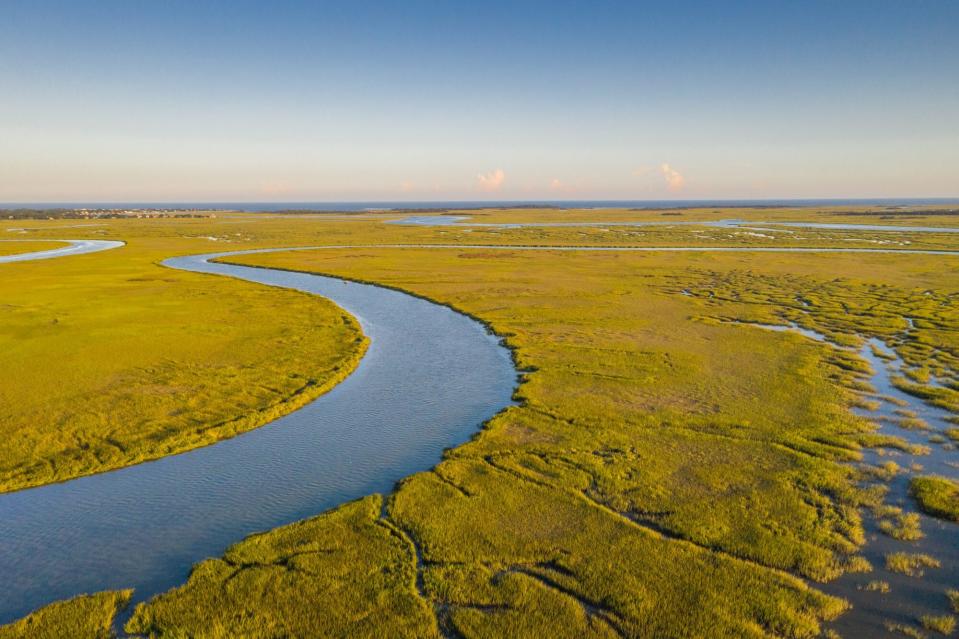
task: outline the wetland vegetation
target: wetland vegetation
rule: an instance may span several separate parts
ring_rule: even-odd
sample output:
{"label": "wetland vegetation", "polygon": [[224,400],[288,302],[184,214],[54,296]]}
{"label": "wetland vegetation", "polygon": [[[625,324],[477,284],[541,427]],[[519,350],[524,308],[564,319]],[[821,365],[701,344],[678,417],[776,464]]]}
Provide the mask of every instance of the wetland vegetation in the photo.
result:
{"label": "wetland vegetation", "polygon": [[132,591],[118,591],[84,595],[62,602],[53,603],[11,624],[0,626],[0,639],[66,639],[70,638],[83,639],[109,639],[114,636],[113,621],[116,614],[124,608],[132,595]]}
{"label": "wetland vegetation", "polygon": [[[898,585],[870,575],[880,568],[915,576],[940,569],[941,560],[925,553],[896,551],[880,565],[862,557],[863,546],[873,543],[866,514],[884,523],[880,531],[898,543],[919,544],[926,527],[911,512],[885,500],[888,484],[915,471],[893,460],[946,445],[875,432],[878,425],[858,409],[886,401],[867,382],[871,365],[856,353],[872,337],[903,360],[895,386],[952,413],[959,411],[959,258],[919,255],[644,253],[402,248],[376,248],[375,244],[420,244],[726,246],[867,246],[958,249],[956,234],[884,234],[814,229],[741,232],[705,227],[409,228],[377,222],[222,215],[216,220],[104,221],[100,237],[141,237],[153,258],[136,267],[168,281],[167,312],[203,304],[185,290],[234,291],[264,301],[200,312],[264,313],[234,329],[276,331],[280,318],[266,309],[283,300],[328,311],[312,337],[327,359],[311,378],[330,379],[331,362],[355,356],[357,335],[336,310],[298,295],[166,271],[153,264],[163,252],[203,252],[226,243],[226,249],[347,244],[363,247],[231,256],[230,262],[327,274],[400,288],[477,316],[505,338],[524,377],[515,405],[493,418],[471,442],[449,451],[433,470],[406,478],[390,496],[374,495],[302,522],[257,535],[196,566],[184,585],[137,607],[126,629],[155,637],[306,636],[319,627],[328,635],[450,636],[811,637],[823,635],[850,605],[826,587],[847,572],[864,572],[868,597],[896,597]],[[486,220],[662,219],[662,212],[525,210],[475,212]],[[944,588],[925,614],[887,620],[886,629],[946,628],[950,602]],[[280,351],[261,347],[273,333],[243,335],[277,360],[255,371],[273,379],[303,355],[300,345]],[[735,211],[735,218],[841,220],[841,211]],[[785,333],[761,331],[744,323],[799,325],[848,350]],[[683,220],[721,219],[730,212],[686,210]],[[903,433],[919,433],[915,415],[897,414]],[[82,257],[126,271],[107,255]],[[89,296],[105,284],[103,273],[85,289]],[[185,367],[200,382],[210,371]],[[889,464],[865,462],[877,450]],[[54,613],[74,614],[68,603]],[[104,410],[94,399],[89,414]]]}
{"label": "wetland vegetation", "polygon": [[933,476],[918,476],[911,480],[910,489],[922,510],[932,515],[954,521],[959,521],[959,483],[948,478]]}
{"label": "wetland vegetation", "polygon": [[48,241],[34,241],[26,240],[24,241],[0,241],[0,256],[36,252],[61,248],[65,246],[64,242]]}
{"label": "wetland vegetation", "polygon": [[356,321],[325,300],[303,294],[174,271],[157,265],[162,256],[185,249],[183,242],[153,245],[135,240],[122,250],[34,262],[3,264],[0,285],[0,370],[5,371],[0,393],[0,491],[10,491],[115,468],[205,445],[263,424],[306,403],[347,375],[361,356],[365,343]]}

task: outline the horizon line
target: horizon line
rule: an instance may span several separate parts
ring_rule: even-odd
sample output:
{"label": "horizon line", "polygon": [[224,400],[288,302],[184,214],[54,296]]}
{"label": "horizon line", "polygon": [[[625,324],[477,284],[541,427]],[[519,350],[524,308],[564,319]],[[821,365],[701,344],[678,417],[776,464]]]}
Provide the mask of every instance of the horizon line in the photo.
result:
{"label": "horizon line", "polygon": [[663,204],[704,203],[710,204],[733,203],[824,203],[828,202],[845,203],[919,202],[942,203],[959,203],[959,195],[951,196],[920,196],[794,197],[735,198],[729,197],[713,198],[590,198],[550,199],[546,198],[514,199],[509,198],[499,199],[374,199],[286,200],[264,199],[194,199],[144,200],[130,199],[116,200],[21,200],[0,202],[0,208],[44,206],[49,207],[57,206],[70,207],[113,205],[117,206],[191,205],[231,205],[235,204],[278,205],[394,204],[442,204],[501,205],[505,204],[528,205],[544,204],[651,203]]}

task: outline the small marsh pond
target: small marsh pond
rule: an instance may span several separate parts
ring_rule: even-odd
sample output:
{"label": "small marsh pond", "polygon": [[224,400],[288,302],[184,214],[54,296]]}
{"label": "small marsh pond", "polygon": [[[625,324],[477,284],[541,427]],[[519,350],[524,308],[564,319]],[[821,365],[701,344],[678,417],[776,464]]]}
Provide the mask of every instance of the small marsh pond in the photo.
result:
{"label": "small marsh pond", "polygon": [[170,259],[166,266],[300,290],[327,297],[358,319],[371,344],[354,374],[309,405],[254,431],[198,450],[115,471],[0,496],[0,575],[3,581],[0,603],[0,623],[8,622],[54,600],[105,589],[136,588],[135,602],[184,582],[193,563],[219,554],[246,535],[321,513],[328,508],[371,493],[390,491],[397,480],[437,464],[444,449],[463,443],[488,419],[509,404],[518,378],[507,349],[479,323],[448,308],[397,291],[321,276],[209,263],[212,255]]}

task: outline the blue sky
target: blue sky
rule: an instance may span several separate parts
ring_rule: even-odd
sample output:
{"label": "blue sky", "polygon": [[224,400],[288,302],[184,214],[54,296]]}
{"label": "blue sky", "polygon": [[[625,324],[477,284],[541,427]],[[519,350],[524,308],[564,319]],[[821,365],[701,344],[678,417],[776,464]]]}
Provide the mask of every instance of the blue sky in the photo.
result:
{"label": "blue sky", "polygon": [[959,1],[737,2],[271,2],[0,2],[0,201],[196,201],[249,200],[608,199],[958,196],[959,189]]}

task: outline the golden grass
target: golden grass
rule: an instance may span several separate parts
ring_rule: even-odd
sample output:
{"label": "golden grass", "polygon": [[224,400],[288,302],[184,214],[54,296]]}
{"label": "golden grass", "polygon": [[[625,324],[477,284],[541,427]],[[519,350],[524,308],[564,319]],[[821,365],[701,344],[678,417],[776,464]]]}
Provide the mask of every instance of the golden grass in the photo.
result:
{"label": "golden grass", "polygon": [[914,513],[904,513],[900,512],[879,521],[879,529],[884,533],[895,539],[906,541],[916,541],[924,536],[920,527],[920,518],[918,514]]}
{"label": "golden grass", "polygon": [[222,559],[209,560],[195,566],[187,584],[160,597],[147,606],[138,606],[126,632],[158,636],[186,636],[201,639],[352,636],[422,637],[437,634],[432,612],[416,592],[412,547],[403,535],[379,519],[382,498],[374,496],[344,505],[321,516],[250,537],[230,548]]}
{"label": "golden grass", "polygon": [[955,629],[956,625],[956,619],[951,615],[923,615],[920,620],[923,627],[931,631],[937,632],[943,635],[951,635]]}
{"label": "golden grass", "polygon": [[43,241],[0,241],[0,256],[43,251],[61,248],[68,246],[65,242]]}
{"label": "golden grass", "polygon": [[124,591],[112,591],[80,596],[63,602],[58,602],[44,607],[22,619],[8,625],[0,626],[0,639],[110,639],[115,636],[112,630],[112,622],[116,613],[126,606],[132,595],[131,589]]}
{"label": "golden grass", "polygon": [[891,589],[889,583],[885,581],[879,580],[873,580],[868,583],[864,588],[864,590],[872,592],[878,592],[884,594],[890,593]]}
{"label": "golden grass", "polygon": [[954,613],[959,613],[959,590],[950,589],[946,593],[947,598],[949,602],[951,608]]}
{"label": "golden grass", "polygon": [[159,266],[157,262],[171,252],[191,250],[189,242],[131,240],[126,247],[101,253],[32,262],[0,264],[0,491],[8,491],[106,470],[212,443],[269,421],[315,397],[351,371],[366,345],[356,322],[333,304],[312,296],[222,278],[181,272]]}
{"label": "golden grass", "polygon": [[914,554],[902,552],[889,553],[886,557],[886,568],[891,571],[903,574],[912,577],[921,577],[924,573],[926,568],[939,568],[941,564],[938,560],[926,554],[918,553]]}
{"label": "golden grass", "polygon": [[911,478],[910,487],[910,492],[922,510],[928,514],[953,521],[959,521],[959,482],[948,478],[936,476],[919,476]]}
{"label": "golden grass", "polygon": [[898,634],[906,637],[910,639],[926,639],[926,635],[916,627],[906,624],[891,622],[886,622],[884,625],[888,632]]}
{"label": "golden grass", "polygon": [[[440,618],[468,636],[490,632],[535,633],[537,605],[499,595],[477,600],[474,593],[484,592],[521,566],[535,565],[552,587],[580,602],[617,601],[600,583],[618,584],[614,592],[646,592],[665,617],[680,614],[675,593],[657,598],[665,586],[647,575],[665,567],[640,569],[628,556],[573,541],[580,535],[594,539],[611,537],[582,511],[563,519],[568,501],[642,531],[656,532],[709,550],[820,579],[830,579],[849,564],[841,558],[862,541],[855,505],[869,499],[851,487],[846,468],[834,462],[855,457],[855,444],[869,429],[847,413],[865,369],[855,360],[792,335],[770,335],[749,327],[709,323],[708,317],[769,321],[789,307],[776,297],[716,300],[715,272],[734,279],[748,263],[750,290],[756,290],[757,270],[772,271],[763,283],[765,295],[807,292],[783,274],[778,260],[748,256],[510,253],[478,257],[470,250],[427,253],[411,249],[402,252],[365,250],[362,258],[335,251],[247,256],[238,261],[380,281],[446,302],[489,321],[516,348],[519,367],[533,370],[519,393],[525,404],[496,418],[477,440],[452,452],[434,472],[412,477],[393,496],[388,516],[421,544],[427,597],[442,607]],[[864,274],[864,280],[825,281],[833,298],[854,299],[889,274],[882,296],[889,304],[914,299],[903,286],[916,276],[896,262],[875,271],[863,266],[843,272]],[[643,616],[634,610],[615,608],[595,614],[631,636],[669,636],[677,626],[629,623]],[[835,270],[836,256],[790,256],[791,269],[809,273],[807,283],[821,282],[820,271]],[[690,301],[671,294],[679,271],[685,288],[706,281],[715,295]],[[738,590],[714,586],[725,598],[703,618],[718,618],[720,606],[735,606]],[[863,322],[862,332],[887,335],[894,311],[884,319]],[[825,312],[815,327],[838,335],[837,313]],[[892,532],[910,537],[917,534],[910,522],[900,522]],[[582,605],[579,624],[582,629],[591,618],[590,605]],[[616,566],[592,581],[586,577],[598,566]],[[621,586],[636,575],[643,574],[635,586]],[[459,583],[452,598],[446,594],[452,583]],[[512,502],[531,490],[536,497]],[[521,607],[517,618],[502,612]],[[669,552],[656,550],[664,565]],[[790,627],[787,637],[804,632]]]}

